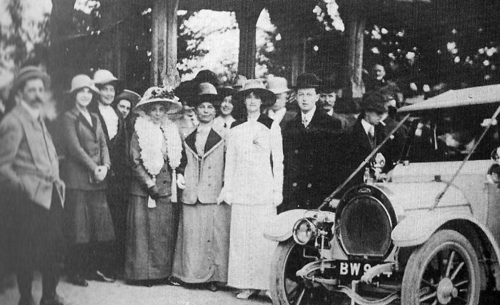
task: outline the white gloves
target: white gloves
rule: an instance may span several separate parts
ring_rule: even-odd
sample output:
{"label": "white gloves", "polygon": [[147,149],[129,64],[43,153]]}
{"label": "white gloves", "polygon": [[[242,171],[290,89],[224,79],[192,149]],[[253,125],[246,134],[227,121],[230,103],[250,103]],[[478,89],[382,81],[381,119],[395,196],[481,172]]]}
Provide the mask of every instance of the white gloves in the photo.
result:
{"label": "white gloves", "polygon": [[186,183],[184,175],[183,175],[179,173],[178,173],[176,178],[177,186],[179,189],[184,190],[186,186]]}

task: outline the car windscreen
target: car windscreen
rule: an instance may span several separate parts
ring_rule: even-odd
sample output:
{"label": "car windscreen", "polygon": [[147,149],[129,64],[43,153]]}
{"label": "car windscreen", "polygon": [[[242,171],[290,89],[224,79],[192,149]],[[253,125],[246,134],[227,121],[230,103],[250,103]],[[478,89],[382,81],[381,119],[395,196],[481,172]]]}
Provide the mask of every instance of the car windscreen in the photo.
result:
{"label": "car windscreen", "polygon": [[[455,161],[463,160],[468,153],[472,151],[479,139],[481,134],[487,125],[498,104],[480,105],[439,109],[435,109],[428,111],[422,111],[415,114],[410,121],[410,132],[402,160],[408,160],[411,162],[432,162]],[[495,120],[483,139],[472,153],[470,159],[475,160],[489,159],[492,150],[500,146],[500,132],[499,125]]]}

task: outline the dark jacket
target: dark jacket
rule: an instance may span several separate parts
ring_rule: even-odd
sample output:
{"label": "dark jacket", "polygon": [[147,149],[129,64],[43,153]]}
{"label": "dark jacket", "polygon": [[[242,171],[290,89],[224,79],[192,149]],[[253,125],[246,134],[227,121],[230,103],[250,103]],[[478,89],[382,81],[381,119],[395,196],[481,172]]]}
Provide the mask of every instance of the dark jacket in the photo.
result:
{"label": "dark jacket", "polygon": [[102,165],[110,165],[110,159],[105,136],[96,114],[91,113],[92,127],[85,117],[80,112],[75,108],[65,113],[62,118],[62,136],[64,148],[65,159],[61,167],[61,177],[66,183],[68,188],[84,190],[101,190],[107,188],[107,179],[100,183],[96,184],[91,181],[95,168]]}
{"label": "dark jacket", "polygon": [[335,188],[333,153],[336,148],[338,138],[341,133],[341,122],[331,117],[320,109],[317,108],[309,124],[306,129],[302,123],[302,118],[300,113],[295,116],[287,125],[283,131],[284,149],[284,203],[281,211],[298,208],[317,208],[324,198],[330,194]]}

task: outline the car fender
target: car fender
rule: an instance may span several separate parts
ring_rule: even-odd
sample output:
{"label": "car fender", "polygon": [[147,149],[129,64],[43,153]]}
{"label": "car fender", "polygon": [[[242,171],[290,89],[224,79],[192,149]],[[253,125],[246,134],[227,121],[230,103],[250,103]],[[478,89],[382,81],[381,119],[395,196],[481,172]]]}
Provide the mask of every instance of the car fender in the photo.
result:
{"label": "car fender", "polygon": [[449,221],[460,220],[468,221],[481,230],[488,240],[496,255],[496,257],[500,257],[500,249],[494,237],[487,227],[479,222],[469,211],[465,210],[459,211],[455,210],[451,211],[447,209],[436,209],[432,210],[426,210],[411,214],[401,221],[394,229],[391,235],[394,245],[401,247],[407,247],[416,246],[422,244],[438,229]]}
{"label": "car fender", "polygon": [[264,232],[264,237],[271,240],[280,242],[289,239],[292,235],[293,226],[299,219],[304,218],[305,213],[308,210],[302,209],[293,209],[295,210],[290,210],[277,215],[268,223]]}

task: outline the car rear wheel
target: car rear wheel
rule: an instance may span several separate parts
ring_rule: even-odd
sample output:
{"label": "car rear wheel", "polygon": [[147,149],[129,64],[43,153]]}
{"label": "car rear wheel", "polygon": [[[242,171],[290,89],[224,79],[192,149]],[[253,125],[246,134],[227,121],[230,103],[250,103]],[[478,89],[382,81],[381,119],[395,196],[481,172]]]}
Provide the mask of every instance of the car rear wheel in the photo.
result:
{"label": "car rear wheel", "polygon": [[291,239],[280,243],[274,254],[270,278],[271,285],[270,289],[272,300],[274,305],[308,305],[325,304],[338,305],[342,304],[344,298],[340,295],[337,299],[335,295],[329,292],[322,286],[318,284],[313,284],[296,275],[297,271],[307,264],[316,260],[314,257],[320,258],[317,249],[307,248],[305,253],[307,257],[304,257],[304,247],[297,244]]}
{"label": "car rear wheel", "polygon": [[479,265],[476,253],[468,240],[462,235],[455,231],[449,230],[442,230],[432,235],[429,240],[414,251],[409,258],[404,274],[402,288],[402,304],[408,305],[427,304],[425,305],[450,304],[478,305],[480,290],[480,278]]}

